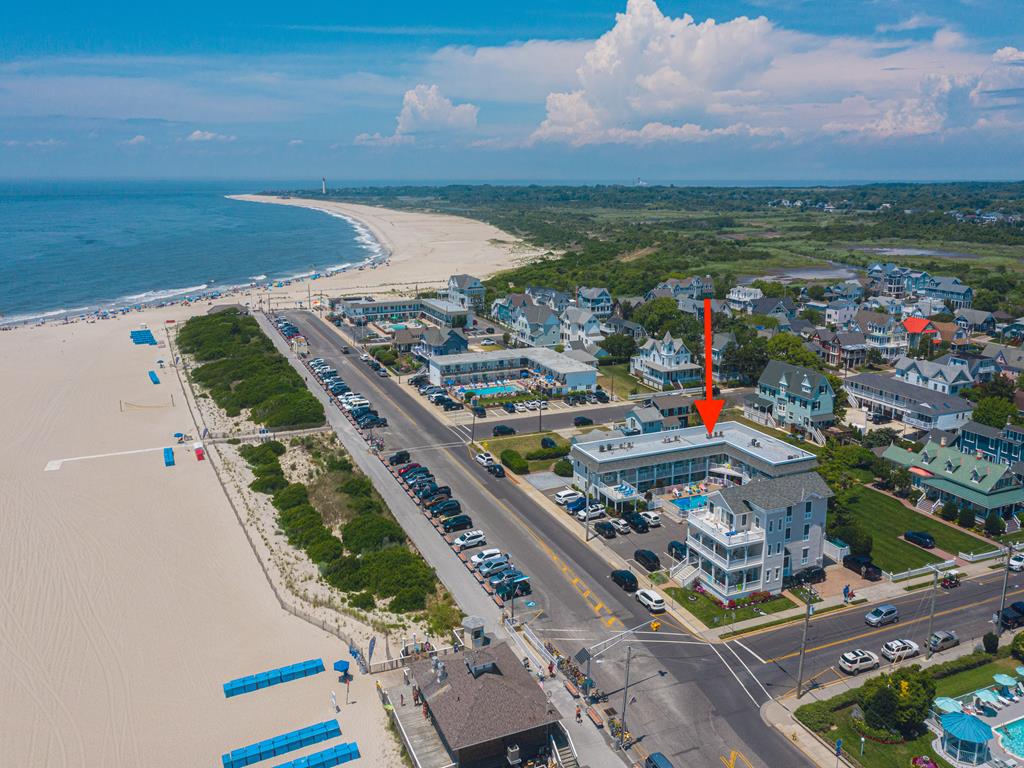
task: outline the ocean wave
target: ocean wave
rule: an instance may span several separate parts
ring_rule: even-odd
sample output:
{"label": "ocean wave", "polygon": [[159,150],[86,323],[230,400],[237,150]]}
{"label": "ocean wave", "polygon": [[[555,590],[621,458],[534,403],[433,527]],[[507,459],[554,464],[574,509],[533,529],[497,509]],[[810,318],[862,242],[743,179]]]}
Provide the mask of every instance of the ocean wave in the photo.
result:
{"label": "ocean wave", "polygon": [[324,208],[312,207],[311,209],[345,221],[351,225],[356,232],[355,240],[362,247],[371,252],[371,259],[379,259],[389,255],[389,251],[374,235],[368,226],[362,222],[345,214]]}
{"label": "ocean wave", "polygon": [[263,281],[267,279],[267,275],[263,274],[253,276],[248,276],[248,280],[252,281],[257,282]]}
{"label": "ocean wave", "polygon": [[127,295],[113,302],[114,304],[123,303],[135,304],[138,303],[146,303],[207,290],[208,284],[204,284],[182,288],[148,291],[136,294]]}

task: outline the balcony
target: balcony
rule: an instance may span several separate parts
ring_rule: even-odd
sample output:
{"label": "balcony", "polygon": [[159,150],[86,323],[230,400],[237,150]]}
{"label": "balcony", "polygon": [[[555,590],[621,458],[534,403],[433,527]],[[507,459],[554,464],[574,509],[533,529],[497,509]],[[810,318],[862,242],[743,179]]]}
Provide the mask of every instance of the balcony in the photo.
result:
{"label": "balcony", "polygon": [[690,551],[697,553],[723,570],[730,571],[763,565],[763,558],[760,553],[746,557],[738,557],[726,558],[711,548],[706,546],[693,537],[688,535],[687,544]]}
{"label": "balcony", "polygon": [[729,548],[764,542],[765,536],[763,529],[752,529],[745,531],[735,531],[722,524],[713,515],[703,514],[701,515],[691,515],[688,519],[689,524],[708,535],[724,546]]}

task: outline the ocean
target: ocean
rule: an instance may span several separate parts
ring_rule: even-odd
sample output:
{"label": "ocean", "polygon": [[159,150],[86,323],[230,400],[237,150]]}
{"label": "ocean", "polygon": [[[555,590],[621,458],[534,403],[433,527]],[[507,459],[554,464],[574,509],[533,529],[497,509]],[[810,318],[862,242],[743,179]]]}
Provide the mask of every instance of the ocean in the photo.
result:
{"label": "ocean", "polygon": [[141,303],[153,303],[235,286],[325,272],[383,256],[382,248],[363,226],[338,216],[314,210],[228,200],[225,195],[246,193],[276,186],[272,183],[162,182],[0,182],[0,324]]}

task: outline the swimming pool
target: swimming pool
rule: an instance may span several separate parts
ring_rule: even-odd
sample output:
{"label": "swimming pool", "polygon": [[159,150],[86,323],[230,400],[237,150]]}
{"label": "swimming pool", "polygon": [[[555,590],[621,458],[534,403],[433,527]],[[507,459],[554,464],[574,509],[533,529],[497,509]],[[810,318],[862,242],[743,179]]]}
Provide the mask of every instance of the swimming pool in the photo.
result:
{"label": "swimming pool", "polygon": [[705,507],[707,502],[707,495],[695,495],[693,496],[685,497],[671,500],[673,504],[683,511],[690,511]]}
{"label": "swimming pool", "polygon": [[996,729],[1001,744],[1004,749],[1012,753],[1018,757],[1024,757],[1024,717],[1006,724]]}
{"label": "swimming pool", "polygon": [[467,391],[473,391],[476,395],[486,397],[491,396],[516,393],[519,391],[517,387],[510,385],[491,385],[484,387],[467,387]]}

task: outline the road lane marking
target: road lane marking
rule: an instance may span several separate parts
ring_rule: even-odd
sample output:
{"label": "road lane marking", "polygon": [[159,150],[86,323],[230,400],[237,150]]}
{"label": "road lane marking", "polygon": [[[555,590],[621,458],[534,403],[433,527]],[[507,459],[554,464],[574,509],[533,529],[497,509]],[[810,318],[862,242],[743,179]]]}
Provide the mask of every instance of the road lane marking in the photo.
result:
{"label": "road lane marking", "polygon": [[740,679],[731,666],[727,663],[714,644],[707,644],[718,657],[724,666],[734,678],[751,701],[756,708],[760,706],[754,697]]}
{"label": "road lane marking", "polygon": [[756,653],[744,644],[738,640],[733,641],[733,642],[747,652],[761,664],[766,664],[767,662]]}
{"label": "road lane marking", "polygon": [[720,756],[721,761],[726,768],[736,768],[736,763],[737,759],[742,760],[742,765],[748,768],[754,768],[753,766],[743,753],[737,750],[731,750],[728,758],[725,756]]}
{"label": "road lane marking", "polygon": [[726,644],[725,645],[757,684],[765,694],[769,700],[773,698],[762,683],[756,676],[749,667],[740,657],[730,645]]}
{"label": "road lane marking", "polygon": [[[814,652],[879,634],[894,629],[897,625],[886,625],[881,627],[812,647],[808,647],[807,651]],[[799,656],[799,650],[787,654],[769,659],[763,663],[769,664],[778,662]],[[961,611],[968,606],[962,605],[935,612],[935,618]],[[917,618],[898,622],[899,627],[929,621],[929,616],[925,615]],[[977,605],[1000,601],[1000,596],[996,595],[992,597],[973,603]],[[1006,593],[1008,597],[1019,594],[1024,594],[1024,589]]]}

